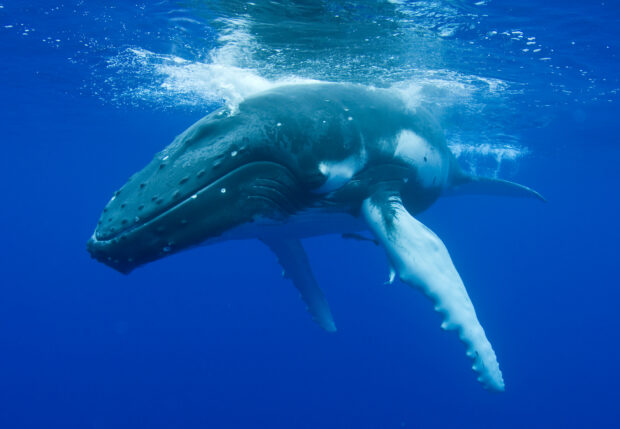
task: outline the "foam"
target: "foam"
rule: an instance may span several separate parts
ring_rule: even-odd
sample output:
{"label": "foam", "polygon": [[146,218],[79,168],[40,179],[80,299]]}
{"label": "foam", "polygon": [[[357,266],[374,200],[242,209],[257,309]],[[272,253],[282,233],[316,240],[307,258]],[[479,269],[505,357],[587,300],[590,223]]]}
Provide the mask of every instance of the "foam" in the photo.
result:
{"label": "foam", "polygon": [[498,79],[472,75],[467,75],[448,70],[420,70],[410,80],[396,83],[391,87],[404,101],[409,108],[414,109],[423,104],[433,104],[445,107],[461,104],[470,103],[474,97],[482,98],[487,97],[501,97],[510,86],[508,82]]}
{"label": "foam", "polygon": [[[521,156],[515,137],[513,145],[479,145],[480,142],[505,142],[500,133],[509,133],[501,120],[511,114],[506,98],[517,93],[521,88],[518,84],[484,76],[468,74],[440,67],[441,61],[434,68],[432,59],[420,63],[415,67],[395,64],[388,67],[378,62],[375,68],[352,71],[354,63],[347,53],[333,52],[326,56],[300,60],[296,56],[296,48],[285,43],[272,46],[257,38],[260,33],[253,25],[254,16],[250,13],[244,14],[221,15],[210,22],[217,33],[216,46],[202,52],[192,49],[189,53],[173,48],[173,53],[163,54],[137,46],[128,48],[108,60],[108,66],[111,76],[106,80],[113,95],[105,101],[164,109],[184,109],[210,111],[226,103],[233,111],[239,103],[250,96],[279,86],[300,83],[318,83],[326,80],[353,82],[390,88],[412,111],[422,105],[429,107],[447,133],[450,141],[463,144],[455,149],[464,161],[474,164],[480,159],[492,160],[495,171],[506,160],[518,160]],[[438,40],[452,37],[462,24],[456,9],[423,2],[414,8],[409,8],[399,1],[392,1],[399,13],[411,19],[403,19],[403,31],[415,30],[422,26]],[[172,22],[195,24],[184,12],[172,18]],[[417,30],[405,37],[415,42],[419,37]],[[441,44],[435,44],[437,55],[441,58]],[[412,28],[406,27],[411,20],[417,22]],[[373,62],[370,55],[365,61]]]}
{"label": "foam", "polygon": [[528,150],[525,148],[508,145],[494,145],[487,143],[477,145],[458,143],[449,144],[450,149],[457,158],[462,156],[469,155],[487,157],[493,157],[499,164],[504,160],[509,160],[514,161],[528,154]]}
{"label": "foam", "polygon": [[462,167],[469,171],[471,174],[495,177],[498,177],[501,170],[507,164],[515,166],[520,159],[529,154],[529,150],[525,147],[515,144],[496,144],[486,143],[474,144],[458,142],[450,142],[448,145],[453,154],[457,157]]}
{"label": "foam", "polygon": [[121,93],[115,95],[117,100],[138,100],[151,103],[161,107],[176,106],[204,107],[208,105],[225,103],[234,109],[241,101],[250,96],[278,86],[300,83],[316,83],[320,81],[293,76],[285,76],[271,80],[261,76],[258,70],[246,65],[251,62],[251,53],[255,48],[253,39],[246,31],[246,22],[241,19],[219,19],[225,28],[218,37],[219,47],[208,52],[207,61],[195,61],[171,54],[161,54],[137,47],[128,48],[120,54],[108,60],[108,68],[113,69],[125,79],[129,76],[134,76],[138,82],[134,87],[126,86]]}

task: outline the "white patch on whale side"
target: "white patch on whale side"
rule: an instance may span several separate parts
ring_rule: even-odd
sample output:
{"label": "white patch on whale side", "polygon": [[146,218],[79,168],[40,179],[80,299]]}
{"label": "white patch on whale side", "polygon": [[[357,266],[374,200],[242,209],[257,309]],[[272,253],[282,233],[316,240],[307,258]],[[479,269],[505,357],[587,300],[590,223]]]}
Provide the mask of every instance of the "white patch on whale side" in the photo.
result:
{"label": "white patch on whale side", "polygon": [[422,137],[410,130],[405,129],[400,132],[397,137],[397,144],[394,156],[404,161],[415,169],[419,181],[424,187],[439,186],[443,185],[447,179],[448,168],[443,159],[442,154]]}
{"label": "white patch on whale side", "polygon": [[343,186],[358,172],[362,169],[365,164],[365,157],[363,153],[361,156],[353,155],[341,161],[324,161],[319,164],[319,171],[328,178],[321,187],[317,188],[314,192],[319,193],[329,193]]}

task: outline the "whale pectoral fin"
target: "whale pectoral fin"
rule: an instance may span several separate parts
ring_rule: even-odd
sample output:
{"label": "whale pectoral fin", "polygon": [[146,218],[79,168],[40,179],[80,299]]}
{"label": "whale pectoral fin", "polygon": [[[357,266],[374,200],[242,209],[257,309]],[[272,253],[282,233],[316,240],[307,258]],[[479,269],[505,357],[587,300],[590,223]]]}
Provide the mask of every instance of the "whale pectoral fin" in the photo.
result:
{"label": "whale pectoral fin", "polygon": [[307,255],[300,241],[296,239],[265,239],[261,239],[275,254],[284,271],[284,277],[288,278],[292,280],[314,321],[324,329],[329,332],[335,332],[336,328],[330,309],[323,292],[318,285],[312,272]]}
{"label": "whale pectoral fin", "polygon": [[467,346],[467,355],[474,361],[473,368],[479,375],[478,380],[489,390],[504,391],[504,383],[495,354],[476,316],[475,311],[462,281],[443,242],[429,229],[409,214],[403,206],[399,196],[387,194],[370,197],[365,200],[362,207],[363,214],[370,228],[384,247],[391,263],[398,273],[401,281],[420,290],[433,301],[436,310],[443,315],[442,329],[457,330],[460,338]]}

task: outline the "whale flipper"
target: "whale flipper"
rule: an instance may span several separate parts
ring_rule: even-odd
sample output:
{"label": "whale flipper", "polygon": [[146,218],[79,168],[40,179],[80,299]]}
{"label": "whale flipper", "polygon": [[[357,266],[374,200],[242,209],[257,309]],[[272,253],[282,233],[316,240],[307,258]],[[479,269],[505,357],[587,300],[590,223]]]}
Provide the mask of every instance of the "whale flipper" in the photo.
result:
{"label": "whale flipper", "polygon": [[274,238],[262,238],[261,240],[274,252],[278,260],[284,271],[283,276],[292,280],[314,321],[324,329],[329,332],[336,332],[336,327],[329,306],[323,293],[316,281],[312,272],[307,255],[300,241],[296,239]]}
{"label": "whale flipper", "polygon": [[474,360],[473,368],[479,376],[478,380],[489,390],[504,391],[504,383],[495,354],[476,316],[475,311],[464,285],[455,267],[443,242],[429,229],[409,214],[404,207],[398,194],[380,193],[364,200],[362,207],[363,215],[370,228],[385,249],[392,265],[396,270],[401,281],[420,290],[434,302],[435,310],[443,315],[442,329],[457,330],[460,338],[467,346],[467,355]]}

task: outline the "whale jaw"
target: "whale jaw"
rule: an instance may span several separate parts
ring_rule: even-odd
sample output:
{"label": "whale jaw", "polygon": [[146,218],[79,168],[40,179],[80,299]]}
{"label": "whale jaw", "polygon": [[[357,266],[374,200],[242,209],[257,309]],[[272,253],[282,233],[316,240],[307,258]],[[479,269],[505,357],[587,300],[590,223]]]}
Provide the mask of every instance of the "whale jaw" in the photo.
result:
{"label": "whale jaw", "polygon": [[252,224],[259,220],[269,219],[276,223],[284,220],[304,203],[303,198],[304,193],[299,189],[295,176],[283,165],[271,162],[253,162],[237,168],[183,200],[145,221],[138,222],[114,235],[107,234],[103,239],[96,229],[87,244],[87,249],[93,258],[123,273],[128,273],[139,266],[217,238],[244,225]]}

